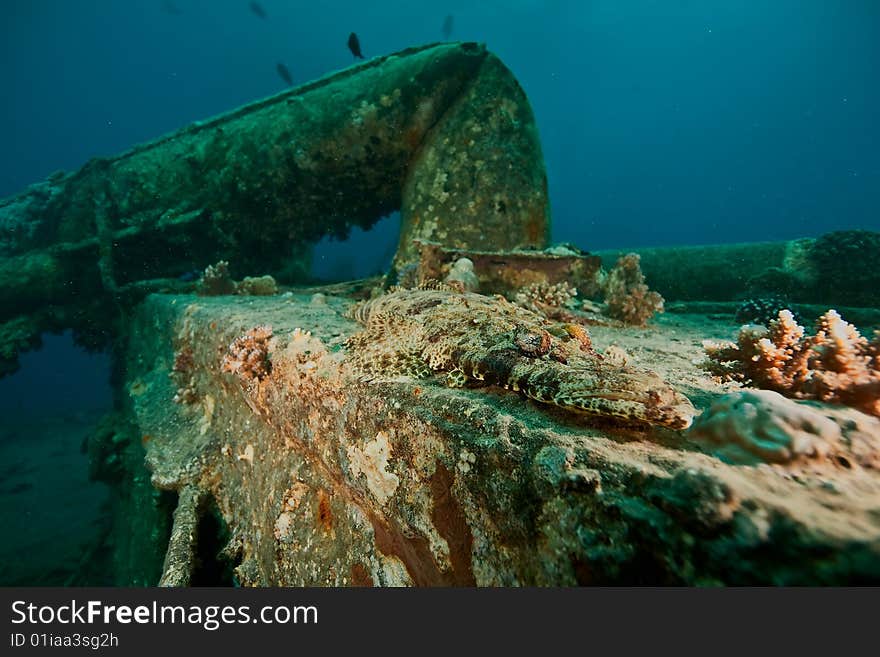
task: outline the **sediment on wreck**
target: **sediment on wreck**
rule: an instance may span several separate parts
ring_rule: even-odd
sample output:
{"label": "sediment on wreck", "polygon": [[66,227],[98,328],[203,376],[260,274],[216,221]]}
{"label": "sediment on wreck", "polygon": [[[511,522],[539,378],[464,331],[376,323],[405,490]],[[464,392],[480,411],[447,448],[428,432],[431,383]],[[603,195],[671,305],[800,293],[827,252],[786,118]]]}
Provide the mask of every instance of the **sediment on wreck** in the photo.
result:
{"label": "sediment on wreck", "polygon": [[[116,157],[93,161],[74,174],[54,176],[0,206],[0,374],[12,370],[20,351],[36,346],[41,331],[72,327],[78,342],[94,347],[114,343],[115,411],[88,442],[94,477],[114,487],[108,568],[118,585],[323,585],[832,584],[880,582],[880,487],[874,457],[824,462],[813,458],[804,472],[789,464],[725,464],[680,431],[721,392],[693,362],[713,318],[659,317],[649,327],[569,324],[584,318],[559,307],[554,332],[505,325],[501,333],[517,350],[475,330],[494,300],[463,295],[454,328],[476,345],[452,362],[474,366],[444,379],[424,363],[424,350],[377,349],[400,367],[396,376],[366,376],[351,349],[400,336],[362,329],[348,319],[354,294],[362,298],[406,274],[419,280],[451,275],[456,264],[467,264],[468,281],[449,279],[448,286],[499,294],[560,285],[563,297],[588,296],[599,273],[600,258],[563,245],[543,252],[550,222],[543,163],[529,103],[508,70],[479,44],[448,44],[416,48],[371,61],[198,124]],[[275,293],[303,275],[310,243],[325,235],[343,236],[352,225],[367,227],[394,208],[402,210],[402,237],[392,270],[385,279],[328,287],[315,294]],[[577,369],[575,390],[619,412],[631,391],[613,386],[617,367],[643,370],[637,394],[651,408],[678,408],[678,415],[608,413],[586,420],[572,409],[598,409],[597,404],[544,394],[559,368],[536,367],[533,378],[487,376],[534,358],[566,365],[572,348],[597,362]],[[820,242],[814,278],[851,272],[870,282],[874,272],[836,266],[865,236],[848,234]],[[196,296],[183,274],[217,261],[226,285],[214,295]],[[270,296],[245,296],[230,277],[265,275]],[[450,306],[428,294],[404,312],[417,332],[422,312]],[[453,331],[436,324],[429,334],[423,325],[412,344],[439,344]],[[715,284],[709,300],[728,300],[734,287]],[[772,268],[760,282],[791,280]],[[784,256],[794,272],[804,250]],[[614,417],[653,425],[615,424]]]}
{"label": "sediment on wreck", "polygon": [[[450,389],[429,378],[367,383],[349,375],[344,342],[359,327],[343,317],[351,302],[330,296],[317,302],[299,295],[280,300],[153,295],[138,308],[128,360],[128,386],[137,425],[152,438],[143,445],[154,486],[188,499],[197,490],[213,499],[230,537],[224,554],[235,554],[235,580],[244,585],[429,585],[720,584],[820,584],[880,581],[877,519],[863,495],[839,478],[836,491],[811,488],[768,469],[731,466],[688,448],[676,433],[657,428],[643,431],[585,422],[503,390]],[[221,367],[231,344],[256,326],[271,327],[271,338],[254,345],[272,366],[260,372]],[[191,370],[174,373],[175,353],[191,353]],[[172,401],[183,382],[193,391],[186,401]],[[181,562],[173,540],[166,564]]]}
{"label": "sediment on wreck", "polygon": [[[186,288],[177,277],[222,259],[230,261],[233,276],[270,274],[281,283],[300,281],[308,274],[310,246],[324,236],[345,237],[352,225],[366,229],[391,212],[401,210],[404,242],[417,235],[455,246],[544,247],[548,236],[549,210],[543,159],[529,101],[507,68],[481,44],[432,44],[377,58],[185,128],[113,157],[93,159],[76,172],[57,174],[0,203],[0,374],[13,370],[18,352],[34,345],[41,331],[73,328],[79,343],[100,348],[125,330],[124,312],[151,291]],[[89,330],[102,325],[102,335]]]}

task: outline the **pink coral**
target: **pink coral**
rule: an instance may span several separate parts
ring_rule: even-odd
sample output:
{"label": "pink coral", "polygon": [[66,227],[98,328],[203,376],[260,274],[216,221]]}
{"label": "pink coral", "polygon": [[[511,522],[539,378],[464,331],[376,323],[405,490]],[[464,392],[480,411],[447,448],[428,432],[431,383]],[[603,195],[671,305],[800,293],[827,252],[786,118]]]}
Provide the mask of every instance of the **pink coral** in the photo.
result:
{"label": "pink coral", "polygon": [[249,330],[234,340],[230,345],[227,353],[224,357],[221,365],[222,371],[236,374],[247,382],[258,381],[268,376],[271,370],[271,362],[269,358],[269,343],[273,335],[271,326],[259,325]]}
{"label": "pink coral", "polygon": [[635,253],[629,253],[619,258],[616,264],[608,274],[603,285],[608,314],[612,317],[632,325],[644,326],[655,313],[663,311],[664,300],[659,293],[649,290],[640,267],[640,256]]}
{"label": "pink coral", "polygon": [[564,322],[578,322],[578,316],[571,310],[575,305],[577,293],[577,288],[563,281],[553,284],[546,282],[534,283],[520,288],[513,298],[515,303],[527,309],[551,319]]}
{"label": "pink coral", "polygon": [[818,319],[816,335],[805,336],[804,328],[797,324],[789,310],[780,311],[777,319],[770,322],[770,327],[743,326],[736,343],[703,343],[709,357],[708,369],[728,380],[736,380],[793,397],[846,404],[880,417],[880,331],[870,342],[832,308]]}

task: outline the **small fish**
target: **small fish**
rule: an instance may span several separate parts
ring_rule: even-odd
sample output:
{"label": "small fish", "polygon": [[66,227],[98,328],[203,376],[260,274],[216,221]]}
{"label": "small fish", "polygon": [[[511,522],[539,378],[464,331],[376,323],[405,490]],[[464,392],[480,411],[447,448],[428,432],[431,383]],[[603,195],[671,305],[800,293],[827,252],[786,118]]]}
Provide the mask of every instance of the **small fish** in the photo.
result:
{"label": "small fish", "polygon": [[185,272],[179,275],[178,280],[185,282],[192,282],[198,280],[202,275],[202,270],[194,269]]}
{"label": "small fish", "polygon": [[170,0],[163,0],[162,5],[163,11],[171,15],[181,15],[182,13],[175,3]]}
{"label": "small fish", "polygon": [[251,1],[249,4],[250,9],[254,14],[262,19],[266,19],[267,15],[265,10],[259,3]]}
{"label": "small fish", "polygon": [[453,15],[450,14],[445,17],[442,27],[442,33],[445,40],[449,40],[451,35],[453,31],[454,19]]}
{"label": "small fish", "polygon": [[293,80],[290,72],[286,65],[280,62],[276,64],[276,69],[280,77],[285,81],[287,85],[292,86]]}
{"label": "small fish", "polygon": [[364,59],[361,49],[359,39],[356,33],[352,32],[349,37],[347,43],[348,47],[352,53],[356,58]]}

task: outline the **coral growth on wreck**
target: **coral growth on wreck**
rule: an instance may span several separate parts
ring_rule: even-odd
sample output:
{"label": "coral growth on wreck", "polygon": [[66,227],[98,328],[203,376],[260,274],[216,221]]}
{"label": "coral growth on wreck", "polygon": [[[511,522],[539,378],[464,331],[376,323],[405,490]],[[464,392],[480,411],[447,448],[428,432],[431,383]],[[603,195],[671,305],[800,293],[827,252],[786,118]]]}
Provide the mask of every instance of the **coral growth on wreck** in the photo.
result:
{"label": "coral growth on wreck", "polygon": [[235,284],[229,272],[229,265],[228,261],[222,260],[214,264],[207,266],[199,282],[197,289],[198,294],[206,296],[215,296],[233,294],[235,293]]}
{"label": "coral growth on wreck", "polygon": [[819,408],[787,399],[778,393],[767,390],[743,390],[721,396],[696,421],[686,436],[708,447],[716,456],[729,463],[743,465],[763,463],[791,464],[796,462],[809,463],[820,461],[848,469],[855,463],[868,468],[880,468],[880,421],[851,409]]}
{"label": "coral growth on wreck", "polygon": [[709,357],[706,368],[725,379],[740,381],[746,384],[775,391],[791,397],[841,403],[880,417],[880,331],[870,342],[852,325],[844,321],[835,310],[830,310],[819,318],[815,335],[807,336],[790,311],[783,309],[767,328],[749,325],[742,327],[736,343],[705,341],[704,347]]}
{"label": "coral growth on wreck", "polygon": [[644,326],[655,313],[663,312],[664,299],[658,292],[649,290],[640,267],[640,256],[635,253],[629,253],[619,258],[615,265],[606,276],[603,285],[607,313],[612,317],[631,325]]}
{"label": "coral growth on wreck", "polygon": [[175,352],[171,375],[179,382],[179,386],[173,400],[176,403],[193,404],[197,399],[197,395],[194,376],[195,370],[195,358],[192,348],[188,345],[184,344]]}
{"label": "coral growth on wreck", "polygon": [[495,385],[520,392],[533,399],[572,411],[633,423],[652,424],[678,429],[689,427],[694,413],[691,403],[653,372],[633,367],[607,364],[592,348],[586,331],[578,325],[553,323],[500,297],[455,292],[447,289],[396,290],[356,306],[351,314],[366,327],[347,341],[347,360],[367,381],[404,375],[424,377],[445,372],[447,385]]}
{"label": "coral growth on wreck", "polygon": [[259,325],[247,331],[232,342],[223,358],[221,365],[222,371],[235,374],[247,382],[258,381],[268,376],[271,370],[271,362],[269,357],[270,343],[273,335],[271,326]]}
{"label": "coral growth on wreck", "polygon": [[454,285],[467,292],[474,292],[478,291],[479,285],[479,280],[475,272],[473,261],[465,257],[461,257],[452,264],[444,280],[448,284]]}
{"label": "coral growth on wreck", "polygon": [[261,296],[271,296],[279,293],[278,286],[274,278],[270,274],[258,277],[245,277],[242,281],[237,283],[235,287],[236,293],[240,295]]}
{"label": "coral growth on wreck", "polygon": [[275,279],[270,274],[258,277],[245,277],[241,282],[236,282],[232,277],[229,271],[229,262],[221,260],[215,264],[207,266],[200,279],[196,290],[199,295],[208,296],[230,295],[234,294],[256,296],[269,296],[277,294],[279,290]]}
{"label": "coral growth on wreck", "polygon": [[578,290],[572,285],[564,281],[553,284],[546,282],[533,283],[522,288],[516,293],[514,300],[517,304],[531,311],[548,316],[554,316],[559,310],[573,307]]}

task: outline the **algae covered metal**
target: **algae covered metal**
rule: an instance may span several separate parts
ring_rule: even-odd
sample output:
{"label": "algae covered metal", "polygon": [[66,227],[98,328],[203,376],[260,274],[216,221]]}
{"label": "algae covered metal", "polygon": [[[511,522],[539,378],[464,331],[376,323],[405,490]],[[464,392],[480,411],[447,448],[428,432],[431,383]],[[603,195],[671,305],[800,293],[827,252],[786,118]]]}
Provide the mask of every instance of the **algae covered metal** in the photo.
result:
{"label": "algae covered metal", "polygon": [[[4,369],[14,369],[17,352],[32,345],[41,331],[74,328],[82,344],[100,346],[125,329],[108,320],[108,308],[122,312],[152,290],[180,287],[177,277],[222,259],[230,260],[235,273],[270,274],[283,283],[301,280],[309,270],[309,246],[326,235],[344,237],[352,226],[367,228],[392,211],[402,210],[402,241],[420,237],[459,247],[544,247],[549,232],[549,209],[543,159],[531,109],[525,94],[503,64],[480,44],[464,43],[426,46],[375,59],[183,129],[110,158],[96,158],[72,174],[59,173],[0,204],[0,336]],[[105,326],[104,335],[89,327],[97,323]],[[397,262],[406,261],[406,247]]]}
{"label": "algae covered metal", "polygon": [[[871,281],[876,272],[850,264],[870,235],[840,235],[811,242],[808,252],[774,246],[683,249],[678,261],[657,250],[646,256],[647,282],[634,253],[603,272],[600,258],[564,244],[547,249],[549,205],[539,141],[526,95],[504,65],[481,45],[465,43],[415,48],[373,60],[187,128],[115,157],[95,160],[73,174],[59,174],[0,204],[0,375],[15,368],[18,353],[35,345],[42,331],[69,328],[84,346],[113,344],[115,409],[87,440],[92,477],[112,486],[112,524],[102,545],[109,577],[123,585],[330,585],[819,584],[880,581],[880,431],[877,418],[764,396],[730,396],[733,382],[717,380],[704,367],[703,338],[723,339],[731,323],[680,301],[729,302],[741,282],[802,281],[798,262],[814,263],[811,280],[826,286],[831,274]],[[379,279],[309,289],[300,287],[314,241],[372,224],[394,209],[402,212],[401,240],[390,272]],[[839,349],[876,366],[876,348],[839,321]],[[712,277],[738,252],[749,253],[737,275]],[[692,258],[700,275],[679,286],[681,258]],[[656,282],[678,312],[656,317],[666,302],[647,284]],[[605,291],[604,308],[589,298]],[[198,284],[188,274],[205,269]]]}

